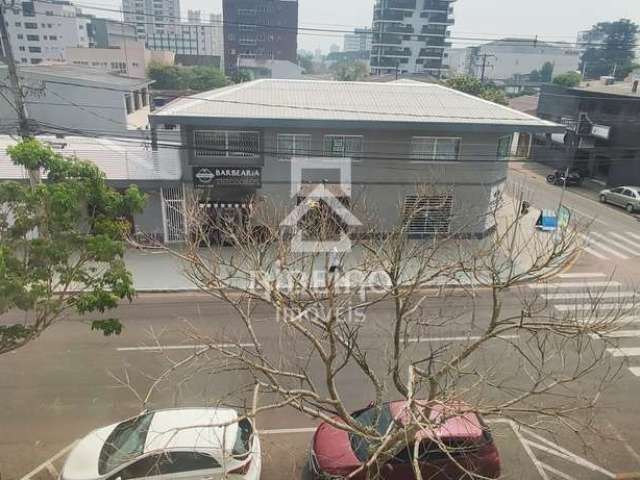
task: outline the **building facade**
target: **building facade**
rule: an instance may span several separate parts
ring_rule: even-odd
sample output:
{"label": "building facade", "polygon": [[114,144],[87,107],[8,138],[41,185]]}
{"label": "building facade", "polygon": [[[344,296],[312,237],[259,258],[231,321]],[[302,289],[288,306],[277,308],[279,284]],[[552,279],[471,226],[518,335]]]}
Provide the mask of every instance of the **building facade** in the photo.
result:
{"label": "building facade", "polygon": [[473,76],[501,84],[508,84],[515,78],[530,74],[534,71],[540,71],[546,63],[551,63],[553,67],[552,77],[579,69],[580,52],[572,44],[559,42],[550,44],[533,40],[511,39],[505,39],[484,44],[477,47],[469,47],[467,56],[468,70]]}
{"label": "building facade", "polygon": [[452,3],[456,0],[376,0],[374,8],[372,46],[370,62],[372,74],[385,74],[394,72],[405,73],[425,73],[439,78],[446,69],[444,58],[444,50],[449,47],[450,26],[454,24]]}
{"label": "building facade", "polygon": [[229,73],[235,73],[238,69],[238,58],[246,58],[260,60],[284,60],[297,64],[298,0],[223,0],[225,70]]}
{"label": "building facade", "polygon": [[577,88],[567,88],[556,86],[546,86],[542,88],[538,108],[538,117],[564,124],[566,128],[562,134],[556,135],[538,136],[535,142],[533,156],[537,161],[562,169],[569,167],[579,169],[589,176],[610,186],[640,184],[640,136],[638,136],[638,123],[640,119],[640,74],[636,74],[630,82],[610,83],[610,81],[594,81]]}
{"label": "building facade", "polygon": [[135,25],[123,23],[123,22],[102,18],[92,18],[91,21],[93,44],[96,48],[116,48],[125,46],[129,44],[138,42],[138,37]]}
{"label": "building facade", "polygon": [[6,9],[5,19],[14,57],[19,64],[33,65],[45,62],[65,62],[65,51],[67,47],[89,47],[91,43],[91,17],[82,14],[81,10],[69,2],[53,0],[34,0],[21,2],[20,6]]}
{"label": "building facade", "polygon": [[68,64],[89,67],[107,72],[116,72],[136,78],[146,78],[147,54],[144,43],[137,41],[129,41],[123,47],[111,48],[66,48],[66,61]]}
{"label": "building facade", "polygon": [[373,35],[371,28],[356,28],[353,33],[345,34],[344,39],[343,52],[370,52],[372,48]]}
{"label": "building facade", "polygon": [[150,35],[174,34],[178,23],[180,23],[180,0],[122,0],[122,5],[124,22],[135,26],[138,39],[144,40]]}
{"label": "building facade", "polygon": [[[195,192],[213,221],[221,216],[243,217],[248,210],[268,205],[287,213],[306,200],[316,188],[339,193],[343,184],[342,167],[350,169],[349,194],[342,197],[364,228],[384,232],[404,221],[407,210],[416,205],[425,206],[425,214],[410,221],[411,234],[419,237],[444,234],[484,236],[493,226],[487,212],[506,179],[508,154],[514,133],[520,131],[544,133],[562,131],[561,126],[465,95],[438,85],[406,81],[386,83],[277,80],[259,80],[223,88],[200,96],[200,100],[178,100],[155,112],[150,118],[152,133],[166,125],[178,126],[182,140],[182,197]],[[291,189],[298,182],[301,188]]]}
{"label": "building facade", "polygon": [[[28,87],[25,102],[28,117],[35,131],[70,133],[77,132],[88,135],[110,135],[124,134],[132,130],[147,129],[150,110],[149,101],[149,81],[110,73],[84,66],[56,64],[20,67],[18,72],[23,86]],[[5,125],[18,123],[14,107],[4,99],[0,99],[0,120]],[[7,67],[0,67],[0,78],[7,83]]]}

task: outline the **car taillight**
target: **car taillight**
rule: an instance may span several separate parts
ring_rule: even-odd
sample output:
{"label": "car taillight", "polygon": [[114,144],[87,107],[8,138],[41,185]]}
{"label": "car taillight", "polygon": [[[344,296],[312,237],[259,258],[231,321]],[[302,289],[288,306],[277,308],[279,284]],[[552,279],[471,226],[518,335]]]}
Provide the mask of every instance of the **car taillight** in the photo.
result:
{"label": "car taillight", "polygon": [[228,472],[228,474],[232,474],[243,475],[247,474],[250,468],[251,464],[251,459],[244,464],[237,468]]}

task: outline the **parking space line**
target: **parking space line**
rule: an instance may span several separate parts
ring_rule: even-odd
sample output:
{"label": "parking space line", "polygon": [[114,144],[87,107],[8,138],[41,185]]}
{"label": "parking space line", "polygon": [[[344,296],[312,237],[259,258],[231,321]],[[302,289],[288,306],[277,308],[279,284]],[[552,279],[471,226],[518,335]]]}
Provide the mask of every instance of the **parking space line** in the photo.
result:
{"label": "parking space line", "polygon": [[608,348],[606,351],[615,357],[623,357],[640,356],[640,347],[618,347],[614,348]]}
{"label": "parking space line", "polygon": [[[156,346],[134,347],[123,347],[115,349],[120,352],[136,351],[145,352],[161,352],[167,350],[205,350],[210,348],[212,346],[202,344],[204,345],[164,345]],[[240,344],[217,344],[214,346],[221,348],[233,348],[231,347],[249,348],[255,346],[251,343],[242,343]]]}
{"label": "parking space line", "polygon": [[[453,337],[435,337],[413,338],[408,339],[406,343],[412,343],[445,342],[449,341],[453,342],[478,341],[484,337],[478,336],[455,336]],[[517,335],[505,335],[496,337],[497,338],[505,340],[516,339],[520,337]]]}
{"label": "parking space line", "polygon": [[259,430],[259,435],[274,435],[284,434],[307,433],[312,433],[316,431],[318,427],[310,427],[308,428],[303,428],[283,429]]}
{"label": "parking space line", "polygon": [[575,478],[558,470],[551,466],[545,463],[541,462],[540,463],[540,464],[544,470],[545,470],[563,479],[564,480],[576,480]]}
{"label": "parking space line", "polygon": [[561,278],[567,279],[584,278],[600,278],[608,276],[604,273],[597,272],[593,272],[591,273],[567,273],[559,274],[558,277]]}
{"label": "parking space line", "polygon": [[570,293],[565,293],[543,294],[542,297],[549,300],[569,300],[574,299],[578,300],[591,299],[595,301],[602,299],[632,298],[639,294],[636,292],[608,292],[592,292]]}
{"label": "parking space line", "polygon": [[589,311],[618,310],[621,312],[628,311],[637,310],[640,306],[637,304],[614,304],[604,304],[594,305],[588,304],[582,305],[578,304],[572,305],[556,305],[555,309],[561,312],[578,311]]}
{"label": "parking space line", "polygon": [[567,288],[571,289],[580,288],[594,288],[617,287],[621,286],[620,282],[610,281],[595,281],[593,282],[575,282],[553,283],[547,284],[543,283],[533,284],[527,285],[531,289],[554,289]]}
{"label": "parking space line", "polygon": [[[602,336],[609,338],[623,338],[640,337],[640,329],[638,330],[619,330],[604,334]],[[594,338],[598,338],[601,336],[593,333]]]}
{"label": "parking space line", "polygon": [[[78,439],[61,450],[53,456],[38,466],[26,475],[19,480],[29,480],[35,475],[39,473],[45,469],[50,473],[52,471],[48,469],[53,467],[53,462],[57,460],[64,455],[75,446],[78,441]],[[53,476],[57,478],[57,473]]]}
{"label": "parking space line", "polygon": [[636,376],[640,377],[640,367],[629,367],[629,371]]}

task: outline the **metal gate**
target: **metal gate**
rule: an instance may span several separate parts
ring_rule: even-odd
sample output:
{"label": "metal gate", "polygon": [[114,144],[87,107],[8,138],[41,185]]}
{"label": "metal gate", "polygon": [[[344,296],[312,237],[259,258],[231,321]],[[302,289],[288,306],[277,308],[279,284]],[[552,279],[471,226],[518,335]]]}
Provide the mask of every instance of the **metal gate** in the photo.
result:
{"label": "metal gate", "polygon": [[164,238],[165,243],[175,243],[184,241],[185,229],[185,194],[182,187],[178,186],[176,187],[165,187],[161,188],[162,207]]}

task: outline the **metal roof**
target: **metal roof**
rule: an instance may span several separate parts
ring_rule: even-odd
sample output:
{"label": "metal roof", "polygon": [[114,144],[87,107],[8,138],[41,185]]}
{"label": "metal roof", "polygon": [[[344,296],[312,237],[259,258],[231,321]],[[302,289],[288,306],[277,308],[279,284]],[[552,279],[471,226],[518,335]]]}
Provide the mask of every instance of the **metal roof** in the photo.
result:
{"label": "metal roof", "polygon": [[[92,162],[104,172],[108,180],[144,181],[161,180],[181,180],[181,171],[179,144],[173,148],[166,142],[167,146],[152,152],[149,140],[138,140],[131,138],[118,138],[66,137],[61,139],[54,136],[37,136],[39,141],[50,144],[55,151],[66,156],[75,156],[82,160]],[[7,135],[0,135],[0,180],[19,180],[28,178],[28,173],[21,167],[14,165],[6,151],[8,147],[17,143],[18,138]]]}
{"label": "metal roof", "polygon": [[[88,67],[65,64],[37,64],[39,65],[19,66],[18,71],[20,76],[30,80],[37,76],[58,77],[60,82],[66,82],[81,85],[101,85],[115,89],[120,88],[126,91],[151,84],[150,80],[130,77],[117,73]],[[0,66],[5,76],[6,65],[0,65]]]}
{"label": "metal roof", "polygon": [[151,124],[174,123],[200,123],[213,120],[241,122],[276,126],[278,122],[298,123],[303,122],[326,123],[345,122],[360,126],[379,127],[396,124],[407,127],[431,124],[492,128],[497,126],[516,127],[527,127],[534,130],[557,130],[558,125],[470,95],[436,84],[413,82],[393,82],[389,83],[262,79],[195,95],[172,102],[150,116]]}

